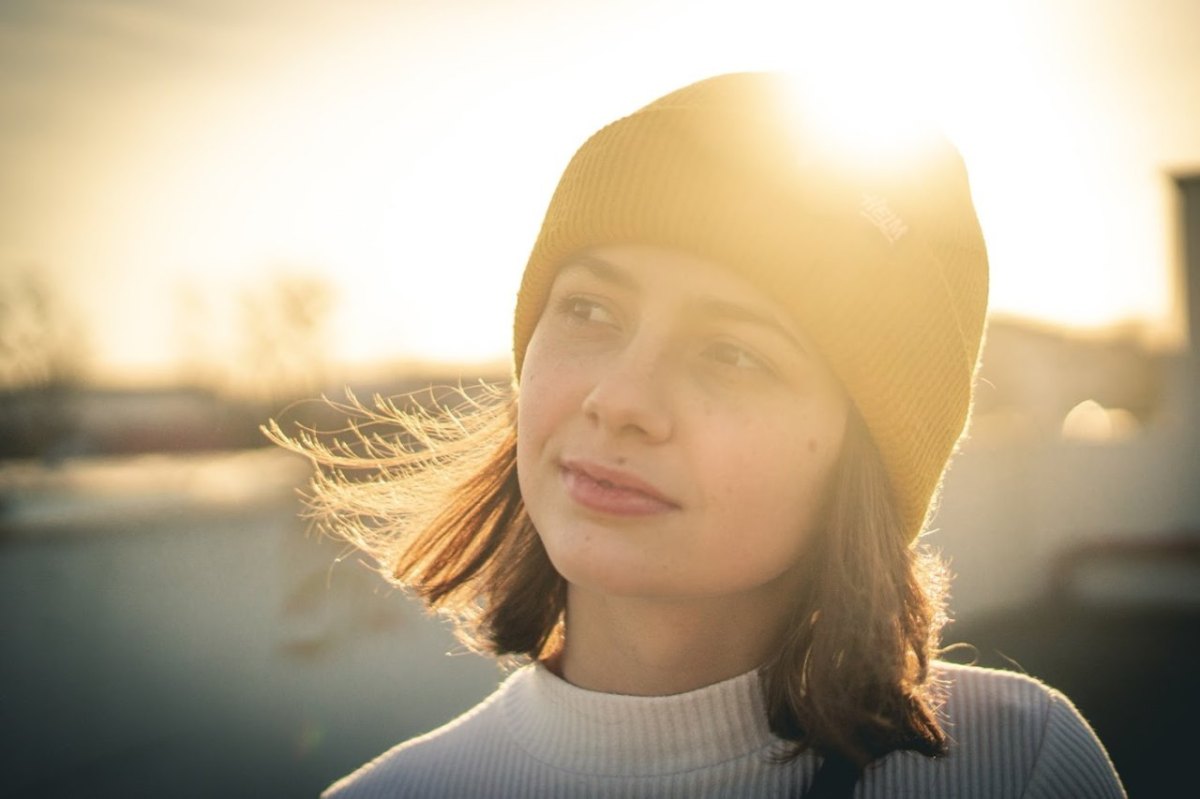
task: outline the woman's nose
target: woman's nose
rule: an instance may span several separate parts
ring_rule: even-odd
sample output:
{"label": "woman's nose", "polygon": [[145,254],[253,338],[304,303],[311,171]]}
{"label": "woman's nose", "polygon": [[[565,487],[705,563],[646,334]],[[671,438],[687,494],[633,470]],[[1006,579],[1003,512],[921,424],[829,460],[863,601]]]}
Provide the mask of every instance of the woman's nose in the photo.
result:
{"label": "woman's nose", "polygon": [[617,356],[603,365],[591,389],[584,399],[582,409],[589,421],[613,435],[632,435],[641,437],[652,444],[670,439],[673,427],[672,415],[665,394],[668,366],[658,354],[645,347],[630,346]]}

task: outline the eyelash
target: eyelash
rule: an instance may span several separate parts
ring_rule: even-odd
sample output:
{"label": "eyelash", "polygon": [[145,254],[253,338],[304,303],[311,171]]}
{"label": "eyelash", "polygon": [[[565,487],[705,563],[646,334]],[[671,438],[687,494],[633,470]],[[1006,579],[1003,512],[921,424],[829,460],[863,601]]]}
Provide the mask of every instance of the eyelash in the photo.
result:
{"label": "eyelash", "polygon": [[[768,362],[749,349],[729,341],[717,341],[705,348],[704,352],[719,364],[737,370],[751,370],[760,371],[766,374],[773,374],[774,370]],[[733,354],[735,358],[734,362],[713,356],[715,349],[726,354]]]}
{"label": "eyelash", "polygon": [[581,306],[589,310],[600,310],[610,318],[614,316],[601,302],[578,295],[566,295],[556,303],[556,310],[570,321],[579,324],[611,324],[611,322],[603,322],[590,318],[590,314],[579,312]]}

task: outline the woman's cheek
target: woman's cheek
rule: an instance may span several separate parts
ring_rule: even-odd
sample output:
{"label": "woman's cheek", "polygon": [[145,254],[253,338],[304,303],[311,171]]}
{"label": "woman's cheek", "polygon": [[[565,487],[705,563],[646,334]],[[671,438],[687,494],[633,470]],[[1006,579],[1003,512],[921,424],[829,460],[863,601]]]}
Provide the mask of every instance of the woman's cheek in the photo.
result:
{"label": "woman's cheek", "polygon": [[827,470],[833,448],[832,431],[814,423],[816,419],[809,415],[789,414],[783,409],[763,409],[732,438],[710,439],[706,461],[713,463],[721,501],[743,507],[750,503],[779,504],[781,497],[812,497],[823,483],[822,476]]}
{"label": "woman's cheek", "polygon": [[711,491],[722,507],[745,508],[746,504],[764,501],[773,490],[774,484],[780,480],[779,471],[787,468],[775,454],[780,443],[752,428],[742,430],[733,436],[707,437],[703,463],[707,465]]}

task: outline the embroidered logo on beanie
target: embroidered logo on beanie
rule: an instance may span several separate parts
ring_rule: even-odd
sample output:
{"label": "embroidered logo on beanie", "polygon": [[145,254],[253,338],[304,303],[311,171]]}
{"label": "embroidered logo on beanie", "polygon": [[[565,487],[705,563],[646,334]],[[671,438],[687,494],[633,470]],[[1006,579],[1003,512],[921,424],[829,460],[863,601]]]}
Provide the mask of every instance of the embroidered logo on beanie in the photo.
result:
{"label": "embroidered logo on beanie", "polygon": [[895,244],[902,236],[908,232],[908,226],[890,207],[886,200],[878,195],[870,194],[864,194],[860,202],[859,213],[877,228],[891,244]]}

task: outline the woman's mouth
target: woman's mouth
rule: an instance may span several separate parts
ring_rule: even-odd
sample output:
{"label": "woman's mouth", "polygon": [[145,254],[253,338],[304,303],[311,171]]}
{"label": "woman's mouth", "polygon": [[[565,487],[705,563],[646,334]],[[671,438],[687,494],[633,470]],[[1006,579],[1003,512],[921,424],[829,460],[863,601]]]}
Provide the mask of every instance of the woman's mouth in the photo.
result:
{"label": "woman's mouth", "polygon": [[680,505],[664,495],[653,486],[634,475],[587,462],[576,460],[565,460],[560,463],[562,479],[568,495],[577,503],[594,512],[617,516],[643,516],[663,513],[679,509]]}

